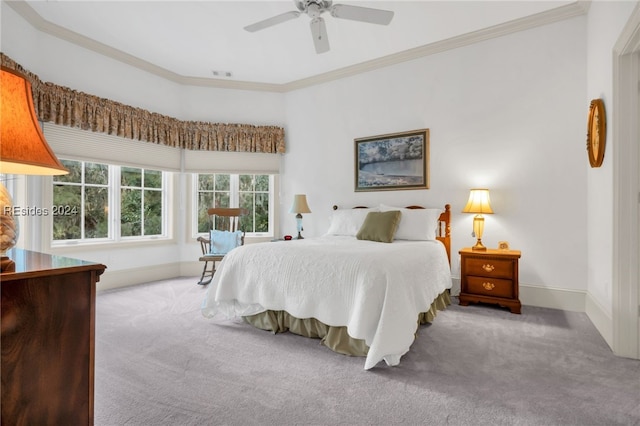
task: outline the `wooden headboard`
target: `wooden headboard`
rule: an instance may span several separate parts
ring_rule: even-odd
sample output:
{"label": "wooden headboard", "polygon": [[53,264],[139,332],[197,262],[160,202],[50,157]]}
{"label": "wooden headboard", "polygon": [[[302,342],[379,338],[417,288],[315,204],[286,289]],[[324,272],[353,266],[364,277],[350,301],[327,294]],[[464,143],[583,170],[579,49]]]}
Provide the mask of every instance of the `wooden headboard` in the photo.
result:
{"label": "wooden headboard", "polygon": [[[451,244],[450,225],[451,219],[450,204],[446,204],[444,207],[444,212],[440,214],[438,221],[438,225],[436,239],[442,242],[445,247],[447,255],[449,260],[449,264],[451,265]],[[404,208],[413,209],[421,209],[426,208],[421,206],[412,205]],[[339,206],[334,205],[332,210],[337,210]],[[357,206],[353,208],[368,208],[365,206]]]}

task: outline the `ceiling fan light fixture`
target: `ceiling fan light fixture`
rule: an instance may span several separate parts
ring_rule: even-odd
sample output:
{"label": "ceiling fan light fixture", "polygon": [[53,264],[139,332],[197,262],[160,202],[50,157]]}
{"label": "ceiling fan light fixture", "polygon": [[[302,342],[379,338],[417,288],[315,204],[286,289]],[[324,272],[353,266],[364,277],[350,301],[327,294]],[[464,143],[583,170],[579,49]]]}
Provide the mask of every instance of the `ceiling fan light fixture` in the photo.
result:
{"label": "ceiling fan light fixture", "polygon": [[320,16],[320,15],[325,11],[321,9],[319,5],[315,4],[309,4],[306,12],[310,18],[314,19]]}

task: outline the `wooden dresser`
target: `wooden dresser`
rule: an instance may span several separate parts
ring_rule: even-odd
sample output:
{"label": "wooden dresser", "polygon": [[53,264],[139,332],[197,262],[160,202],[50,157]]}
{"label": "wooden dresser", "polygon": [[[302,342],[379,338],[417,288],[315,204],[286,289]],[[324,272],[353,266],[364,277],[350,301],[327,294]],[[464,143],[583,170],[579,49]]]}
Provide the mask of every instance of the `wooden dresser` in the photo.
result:
{"label": "wooden dresser", "polygon": [[488,249],[484,251],[474,251],[470,248],[465,248],[459,251],[461,258],[461,292],[459,296],[459,304],[465,306],[472,302],[480,302],[497,304],[509,308],[512,313],[521,314],[521,304],[519,300],[518,262],[521,255],[521,251]]}
{"label": "wooden dresser", "polygon": [[16,264],[0,273],[1,317],[1,425],[93,425],[95,308],[96,283],[106,267],[100,264],[13,248],[8,255]]}

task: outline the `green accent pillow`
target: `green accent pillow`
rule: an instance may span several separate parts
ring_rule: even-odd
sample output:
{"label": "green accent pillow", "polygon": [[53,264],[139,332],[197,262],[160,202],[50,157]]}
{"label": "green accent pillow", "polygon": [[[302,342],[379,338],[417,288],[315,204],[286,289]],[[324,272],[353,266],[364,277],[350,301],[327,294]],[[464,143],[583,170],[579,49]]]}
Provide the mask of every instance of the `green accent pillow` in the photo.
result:
{"label": "green accent pillow", "polygon": [[393,240],[401,218],[401,212],[397,210],[393,211],[379,212],[369,212],[366,217],[361,227],[355,237],[360,240],[367,240],[379,242],[391,243]]}

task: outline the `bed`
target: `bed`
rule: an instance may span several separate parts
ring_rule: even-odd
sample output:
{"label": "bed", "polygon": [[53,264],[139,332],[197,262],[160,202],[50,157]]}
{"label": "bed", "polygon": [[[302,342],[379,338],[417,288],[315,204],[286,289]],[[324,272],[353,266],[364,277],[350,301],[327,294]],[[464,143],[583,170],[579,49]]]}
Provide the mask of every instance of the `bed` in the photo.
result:
{"label": "bed", "polygon": [[202,312],[205,317],[242,318],[253,326],[276,333],[287,331],[309,337],[319,338],[323,344],[338,353],[366,357],[364,368],[369,370],[382,361],[391,366],[398,365],[402,356],[409,351],[420,323],[431,323],[438,312],[450,304],[449,291],[451,285],[450,262],[450,205],[442,209],[429,209],[416,206],[398,207],[381,205],[373,208],[334,209],[327,233],[320,237],[297,240],[248,244],[237,248],[228,253],[218,267],[202,305]]}

